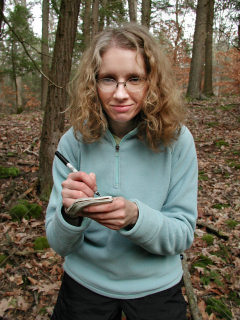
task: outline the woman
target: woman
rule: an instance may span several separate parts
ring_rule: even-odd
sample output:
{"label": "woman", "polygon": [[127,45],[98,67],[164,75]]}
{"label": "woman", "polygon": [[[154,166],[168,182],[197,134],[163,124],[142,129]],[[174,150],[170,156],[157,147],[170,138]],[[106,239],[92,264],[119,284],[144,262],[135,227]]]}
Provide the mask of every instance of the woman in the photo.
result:
{"label": "woman", "polygon": [[[120,320],[123,310],[128,320],[186,319],[186,305],[181,292],[182,269],[180,255],[183,251],[190,247],[193,240],[197,213],[197,163],[193,137],[183,123],[182,103],[171,74],[167,61],[149,32],[141,26],[129,24],[122,27],[105,30],[96,37],[89,48],[82,57],[78,72],[71,86],[70,98],[72,128],[65,133],[57,149],[80,171],[72,173],[56,158],[53,164],[54,185],[47,210],[46,225],[47,237],[52,248],[65,258],[63,280],[52,319]],[[97,189],[102,196],[109,195],[113,196],[112,203],[86,207],[73,218],[69,216],[66,211],[77,198],[93,197]]]}

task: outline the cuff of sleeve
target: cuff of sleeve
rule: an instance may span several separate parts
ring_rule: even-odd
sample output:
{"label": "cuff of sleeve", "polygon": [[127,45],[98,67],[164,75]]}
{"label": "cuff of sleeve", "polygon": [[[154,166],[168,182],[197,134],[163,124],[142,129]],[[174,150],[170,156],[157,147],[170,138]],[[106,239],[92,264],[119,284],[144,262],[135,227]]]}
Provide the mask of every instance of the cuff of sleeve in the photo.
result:
{"label": "cuff of sleeve", "polygon": [[79,216],[75,217],[72,217],[67,214],[66,213],[64,208],[62,205],[61,212],[63,217],[65,221],[72,225],[80,227],[78,226],[81,226],[83,219],[84,218]]}
{"label": "cuff of sleeve", "polygon": [[57,217],[56,221],[61,228],[65,230],[69,230],[77,232],[85,230],[89,225],[91,223],[91,219],[90,219],[86,217],[82,218],[81,224],[79,225],[73,224],[70,222],[66,221],[62,213],[62,205],[60,205],[57,209]]}
{"label": "cuff of sleeve", "polygon": [[138,219],[135,225],[129,230],[124,229],[118,230],[121,234],[138,242],[145,243],[151,240],[154,236],[156,232],[158,232],[161,227],[163,223],[163,219],[161,219],[161,214],[156,210],[152,209],[146,205],[137,200],[130,200],[134,202],[135,202],[138,207],[139,213]]}

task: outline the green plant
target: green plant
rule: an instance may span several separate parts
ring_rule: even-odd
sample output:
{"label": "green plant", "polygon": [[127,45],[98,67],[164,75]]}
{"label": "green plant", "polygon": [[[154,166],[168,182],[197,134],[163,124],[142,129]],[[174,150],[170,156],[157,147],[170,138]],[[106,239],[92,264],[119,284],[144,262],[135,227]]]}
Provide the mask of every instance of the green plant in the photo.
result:
{"label": "green plant", "polygon": [[219,300],[215,298],[209,298],[208,300],[207,298],[206,305],[207,303],[206,311],[209,315],[212,313],[216,313],[220,318],[225,319],[232,319],[232,314],[228,307],[226,306],[224,302],[220,299]]}
{"label": "green plant", "polygon": [[208,285],[211,281],[215,282],[217,286],[221,286],[223,285],[220,279],[220,274],[218,272],[211,270],[209,270],[205,269],[204,274],[200,279],[201,283],[203,283],[203,285]]}
{"label": "green plant", "polygon": [[212,260],[206,256],[202,255],[200,255],[198,259],[193,263],[193,267],[200,267],[204,268],[208,266],[208,265],[212,265],[214,264]]}
{"label": "green plant", "polygon": [[228,227],[234,229],[238,224],[238,222],[234,220],[230,219],[225,222]]}
{"label": "green plant", "polygon": [[229,145],[228,142],[227,142],[223,140],[218,140],[220,141],[216,141],[215,144],[217,147],[228,146]]}
{"label": "green plant", "polygon": [[232,291],[230,291],[229,296],[228,294],[229,299],[235,303],[236,305],[240,306],[240,292]]}
{"label": "green plant", "polygon": [[16,177],[20,174],[20,170],[19,169],[15,167],[11,167],[7,168],[2,166],[0,166],[0,178],[3,178]]}
{"label": "green plant", "polygon": [[228,164],[230,168],[231,167],[238,170],[239,168],[240,170],[240,163],[233,160],[228,160]]}
{"label": "green plant", "polygon": [[10,215],[11,215],[13,220],[16,221],[20,221],[23,217],[27,219],[33,218],[37,219],[41,217],[42,211],[42,207],[35,203],[31,203],[25,200],[20,200],[17,205],[13,206],[10,211]]}
{"label": "green plant", "polygon": [[36,238],[34,242],[34,249],[37,250],[43,250],[49,248],[49,244],[46,238],[47,237],[38,237],[40,238]]}
{"label": "green plant", "polygon": [[208,246],[212,245],[214,241],[214,237],[212,235],[208,234],[205,235],[201,238],[206,242]]}
{"label": "green plant", "polygon": [[7,256],[4,254],[0,254],[0,267],[3,263],[4,265],[6,260],[7,260]]}
{"label": "green plant", "polygon": [[230,261],[230,248],[220,243],[219,246],[219,250],[214,252],[211,252],[212,255],[215,255],[219,257],[225,261],[227,262]]}
{"label": "green plant", "polygon": [[217,122],[209,122],[206,124],[210,127],[214,127],[218,126],[219,123]]}
{"label": "green plant", "polygon": [[13,221],[20,221],[24,216],[24,218],[26,217],[27,219],[28,215],[28,211],[29,211],[27,207],[23,204],[20,203],[14,206],[10,209],[10,214],[12,218]]}
{"label": "green plant", "polygon": [[206,175],[204,171],[200,171],[199,174],[199,180],[206,181],[208,180],[208,176]]}
{"label": "green plant", "polygon": [[218,203],[216,204],[215,204],[211,207],[213,208],[221,210],[221,209],[225,208],[230,207],[230,204]]}

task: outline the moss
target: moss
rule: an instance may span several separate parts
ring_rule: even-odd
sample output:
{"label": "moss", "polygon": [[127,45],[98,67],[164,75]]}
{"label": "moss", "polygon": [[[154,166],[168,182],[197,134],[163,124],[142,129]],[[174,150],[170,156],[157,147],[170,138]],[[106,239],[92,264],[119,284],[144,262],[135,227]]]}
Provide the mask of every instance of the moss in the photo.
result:
{"label": "moss", "polygon": [[15,177],[19,176],[20,172],[20,170],[19,169],[15,167],[11,167],[7,168],[2,166],[0,166],[0,178],[4,178]]}
{"label": "moss", "polygon": [[209,122],[206,124],[210,127],[214,127],[218,126],[219,123],[217,122]]}
{"label": "moss", "polygon": [[0,265],[1,267],[3,263],[4,266],[5,263],[5,259],[6,261],[7,257],[5,254],[0,254]]}
{"label": "moss", "polygon": [[238,224],[238,222],[234,220],[230,219],[225,222],[228,227],[232,229],[234,229]]}
{"label": "moss", "polygon": [[220,148],[220,147],[225,146],[229,146],[228,142],[227,142],[223,140],[218,140],[220,141],[216,141],[215,144],[216,146]]}
{"label": "moss", "polygon": [[208,300],[207,298],[206,305],[207,303],[206,311],[209,315],[212,313],[214,313],[223,319],[232,319],[232,314],[231,312],[222,299],[210,298]]}
{"label": "moss", "polygon": [[18,203],[18,204],[11,208],[10,213],[11,216],[14,221],[20,221],[23,217],[26,219],[34,218],[37,219],[41,217],[42,211],[42,207],[35,203],[31,203],[25,200],[20,200]]}
{"label": "moss", "polygon": [[37,250],[43,250],[49,248],[49,244],[46,238],[47,237],[40,237],[36,239],[35,238],[34,245],[34,249]]}
{"label": "moss", "polygon": [[214,241],[214,237],[212,235],[208,234],[205,235],[201,238],[206,242],[208,246],[212,245]]}
{"label": "moss", "polygon": [[200,171],[199,174],[199,180],[206,181],[209,179],[207,175],[206,175],[204,171]]}
{"label": "moss", "polygon": [[216,204],[215,204],[211,207],[213,208],[221,210],[221,209],[225,208],[230,207],[230,204],[218,203]]}
{"label": "moss", "polygon": [[10,214],[12,218],[13,221],[21,221],[22,218],[25,217],[23,218],[28,218],[28,211],[29,211],[27,207],[23,204],[20,203],[14,206],[10,209]]}

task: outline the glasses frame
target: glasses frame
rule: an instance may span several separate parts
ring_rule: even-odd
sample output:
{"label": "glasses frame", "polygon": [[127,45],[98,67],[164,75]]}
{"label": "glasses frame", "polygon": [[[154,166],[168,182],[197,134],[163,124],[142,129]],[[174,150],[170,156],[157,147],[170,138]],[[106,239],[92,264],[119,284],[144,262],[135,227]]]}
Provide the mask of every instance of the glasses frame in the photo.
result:
{"label": "glasses frame", "polygon": [[[144,87],[145,84],[147,79],[144,77],[138,77],[139,79],[143,81],[143,82],[139,84],[135,84],[133,87],[133,89],[135,85],[136,89],[134,90],[133,90],[127,86],[127,83],[129,83],[129,80],[133,79],[135,77],[129,79],[125,81],[116,81],[116,80],[111,78],[103,77],[104,78],[96,79],[96,80],[99,87],[102,91],[107,92],[113,92],[118,88],[119,84],[123,84],[124,88],[130,92],[136,92]],[[107,90],[106,87],[104,88],[101,87],[101,80],[103,80],[104,79],[108,79],[112,81],[112,88],[110,85]],[[114,87],[113,85],[114,83]]]}

